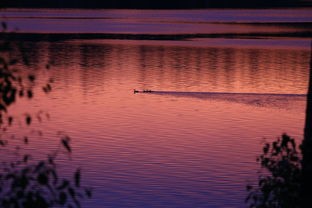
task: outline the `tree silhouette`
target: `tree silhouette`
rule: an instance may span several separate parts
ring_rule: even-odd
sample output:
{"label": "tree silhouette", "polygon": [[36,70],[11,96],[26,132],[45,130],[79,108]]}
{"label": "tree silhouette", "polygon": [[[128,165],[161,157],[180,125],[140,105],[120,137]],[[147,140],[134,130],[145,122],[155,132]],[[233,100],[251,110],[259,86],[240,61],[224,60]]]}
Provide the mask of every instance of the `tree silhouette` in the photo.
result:
{"label": "tree silhouette", "polygon": [[258,185],[254,187],[250,185],[247,186],[248,195],[246,201],[249,207],[266,208],[307,208],[311,206],[312,202],[311,191],[312,193],[312,41],[311,43],[311,49],[309,70],[310,69],[307,97],[306,116],[304,131],[304,138],[300,148],[301,152],[298,151],[296,145],[295,140],[284,134],[271,144],[266,143],[263,148],[263,153],[257,159],[261,166],[266,172],[259,175]]}
{"label": "tree silhouette", "polygon": [[263,148],[263,154],[258,157],[257,160],[265,171],[260,174],[257,187],[255,188],[249,185],[247,186],[247,190],[249,193],[246,200],[250,208],[295,208],[299,207],[299,198],[301,174],[301,161],[300,152],[299,152],[294,139],[283,133],[282,137],[271,143],[266,143]]}
{"label": "tree silhouette", "polygon": [[307,95],[306,116],[305,122],[304,135],[304,139],[302,143],[302,178],[301,197],[302,207],[310,207],[308,206],[312,204],[312,199],[311,195],[312,189],[312,43],[311,41],[310,62],[309,69],[310,67],[309,79],[309,83]]}

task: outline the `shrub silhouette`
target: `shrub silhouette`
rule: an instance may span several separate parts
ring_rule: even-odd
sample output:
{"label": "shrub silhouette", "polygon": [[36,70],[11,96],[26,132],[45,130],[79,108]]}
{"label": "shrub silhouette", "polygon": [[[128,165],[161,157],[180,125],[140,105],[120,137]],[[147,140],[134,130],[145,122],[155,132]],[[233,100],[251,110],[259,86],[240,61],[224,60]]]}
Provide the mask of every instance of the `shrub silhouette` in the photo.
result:
{"label": "shrub silhouette", "polygon": [[264,173],[260,174],[257,187],[255,188],[249,184],[246,189],[249,193],[246,200],[250,208],[254,207],[261,208],[294,208],[299,207],[301,172],[301,155],[297,148],[295,140],[284,133],[282,136],[272,143],[266,143],[263,148],[263,152],[257,159],[261,166],[265,171]]}

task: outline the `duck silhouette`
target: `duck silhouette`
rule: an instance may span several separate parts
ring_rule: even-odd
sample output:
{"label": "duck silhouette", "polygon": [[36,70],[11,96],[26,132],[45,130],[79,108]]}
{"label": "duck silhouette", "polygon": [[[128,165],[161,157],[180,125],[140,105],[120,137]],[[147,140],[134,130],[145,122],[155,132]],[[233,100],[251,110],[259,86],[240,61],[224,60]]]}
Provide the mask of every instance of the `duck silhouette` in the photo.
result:
{"label": "duck silhouette", "polygon": [[153,91],[151,90],[146,89],[141,92],[145,93],[151,93]]}

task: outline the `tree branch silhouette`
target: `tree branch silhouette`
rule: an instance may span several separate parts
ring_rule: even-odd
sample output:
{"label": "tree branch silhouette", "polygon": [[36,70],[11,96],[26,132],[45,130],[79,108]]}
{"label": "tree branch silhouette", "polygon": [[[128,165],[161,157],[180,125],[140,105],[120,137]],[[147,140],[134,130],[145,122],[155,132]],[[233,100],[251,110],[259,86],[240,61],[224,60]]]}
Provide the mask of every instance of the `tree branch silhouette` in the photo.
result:
{"label": "tree branch silhouette", "polygon": [[312,203],[312,199],[311,195],[312,189],[312,42],[311,40],[310,58],[309,71],[310,69],[309,76],[309,82],[307,95],[306,114],[304,132],[304,139],[302,143],[302,157],[303,155],[302,164],[302,178],[301,199],[302,207],[310,207]]}
{"label": "tree branch silhouette", "polygon": [[[58,149],[39,160],[34,160],[31,154],[16,152],[17,158],[11,161],[4,157],[1,158],[0,171],[0,207],[7,208],[17,207],[28,208],[65,207],[81,207],[81,199],[87,198],[91,198],[91,189],[81,186],[81,171],[79,167],[73,174],[72,178],[68,179],[61,176],[56,165],[56,159],[62,147],[70,156],[72,150],[70,143],[70,138],[66,135],[62,135],[60,141],[60,145]],[[9,149],[11,138],[6,133],[7,129],[13,125],[15,118],[10,115],[10,108],[12,104],[18,102],[21,98],[33,99],[34,95],[34,87],[36,84],[36,76],[31,71],[28,73],[18,69],[17,64],[22,61],[24,65],[28,65],[27,57],[22,53],[22,60],[9,58],[8,53],[13,50],[13,46],[10,41],[0,40],[0,135],[0,150]],[[24,122],[27,126],[32,125],[33,115],[26,113]],[[51,85],[52,79],[41,88],[45,93],[49,93],[52,89]],[[23,145],[30,145],[28,136],[19,139]],[[2,22],[2,32],[8,35],[6,22]],[[19,151],[24,146],[18,146]],[[36,115],[37,118],[40,122],[40,116]]]}

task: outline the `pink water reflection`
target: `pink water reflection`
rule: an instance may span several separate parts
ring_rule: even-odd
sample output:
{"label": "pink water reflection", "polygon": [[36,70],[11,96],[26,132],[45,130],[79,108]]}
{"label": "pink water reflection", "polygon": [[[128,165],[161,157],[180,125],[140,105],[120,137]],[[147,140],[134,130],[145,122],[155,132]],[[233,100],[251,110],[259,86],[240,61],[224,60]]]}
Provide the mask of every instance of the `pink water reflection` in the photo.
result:
{"label": "pink water reflection", "polygon": [[[158,206],[197,207],[242,207],[245,196],[245,184],[255,179],[256,167],[255,158],[261,150],[261,143],[265,137],[271,140],[285,131],[296,138],[298,142],[302,139],[305,99],[304,95],[307,85],[308,51],[304,49],[289,50],[289,48],[233,47],[181,47],[163,44],[131,44],[111,42],[68,41],[52,43],[44,42],[29,43],[29,49],[34,53],[28,57],[33,68],[43,68],[47,62],[52,64],[51,72],[36,71],[38,77],[45,78],[49,75],[55,78],[54,90],[49,96],[39,96],[37,101],[22,102],[11,109],[17,114],[42,109],[51,113],[51,120],[41,123],[34,122],[33,128],[43,129],[49,135],[64,129],[73,139],[73,163],[82,167],[86,182],[94,188],[95,198],[87,202],[86,207]],[[177,92],[188,92],[184,94],[133,94],[133,88]],[[189,92],[206,92],[241,93],[239,97],[232,97],[227,94],[216,96],[201,96]],[[34,152],[39,151],[41,138],[35,136]],[[269,99],[258,94],[273,93],[280,95]],[[44,143],[47,148],[54,149],[53,140]],[[257,93],[251,96],[245,95],[246,92]],[[38,60],[36,52],[42,54]]]}

